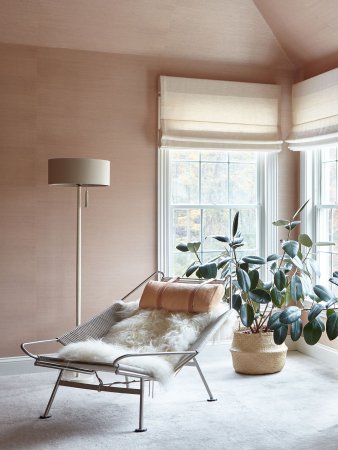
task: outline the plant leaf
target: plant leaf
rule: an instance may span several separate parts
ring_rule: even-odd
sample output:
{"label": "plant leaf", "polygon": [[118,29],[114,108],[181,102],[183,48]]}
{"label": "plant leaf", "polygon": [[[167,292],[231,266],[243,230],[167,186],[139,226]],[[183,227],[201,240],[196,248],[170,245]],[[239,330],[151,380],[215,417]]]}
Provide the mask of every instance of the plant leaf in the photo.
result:
{"label": "plant leaf", "polygon": [[249,327],[253,323],[254,319],[254,311],[251,305],[245,303],[241,305],[240,312],[240,319],[244,326]]}
{"label": "plant leaf", "polygon": [[327,288],[325,286],[321,285],[315,285],[313,288],[313,290],[320,300],[329,301],[334,297],[333,293]]}
{"label": "plant leaf", "polygon": [[275,329],[273,335],[275,344],[280,345],[284,342],[287,336],[288,328],[288,326],[282,324],[281,326]]}
{"label": "plant leaf", "polygon": [[281,313],[281,311],[277,311],[271,315],[268,321],[267,326],[268,329],[273,330],[282,326],[281,322],[279,321],[279,317]]}
{"label": "plant leaf", "polygon": [[232,227],[232,237],[234,238],[237,232],[238,228],[239,215],[239,211],[237,211],[234,217]]}
{"label": "plant leaf", "polygon": [[338,316],[337,312],[333,311],[335,312],[331,313],[327,319],[326,326],[326,332],[329,339],[329,340],[333,340],[337,338],[338,336]]}
{"label": "plant leaf", "polygon": [[241,312],[240,311],[242,304],[242,300],[241,296],[237,294],[233,294],[232,297],[232,306],[237,312]]}
{"label": "plant leaf", "polygon": [[286,283],[286,279],[285,274],[282,270],[277,270],[275,274],[274,275],[274,281],[276,288],[280,291],[282,291],[285,287]]}
{"label": "plant leaf", "polygon": [[271,301],[271,297],[269,293],[266,291],[262,289],[255,289],[249,292],[249,297],[255,302],[261,304],[266,304],[270,302]]}
{"label": "plant leaf", "polygon": [[261,257],[257,256],[247,256],[242,258],[243,261],[249,264],[260,265],[265,264],[265,259]]}
{"label": "plant leaf", "polygon": [[329,280],[330,282],[336,285],[338,285],[338,277],[334,276],[335,277],[331,277]]}
{"label": "plant leaf", "polygon": [[294,321],[291,325],[291,338],[293,341],[297,341],[301,336],[303,328],[303,324],[301,319],[299,318],[298,320]]}
{"label": "plant leaf", "polygon": [[305,342],[309,345],[315,345],[319,340],[322,334],[322,328],[320,323],[317,318],[312,321],[313,322],[309,322],[305,325],[304,330],[304,336]]}
{"label": "plant leaf", "polygon": [[313,243],[310,237],[306,234],[300,234],[298,237],[298,242],[306,247],[312,247]]}
{"label": "plant leaf", "polygon": [[215,278],[216,278],[217,274],[217,267],[216,263],[205,263],[207,264],[200,265],[198,269],[201,276],[206,279]]}
{"label": "plant leaf", "polygon": [[188,246],[185,244],[178,244],[176,247],[176,249],[182,252],[188,252],[189,250]]}
{"label": "plant leaf", "polygon": [[229,237],[225,236],[222,236],[214,235],[209,237],[213,237],[212,238],[224,243],[229,243],[230,241]]}
{"label": "plant leaf", "polygon": [[237,280],[240,287],[244,292],[248,292],[250,290],[251,284],[250,278],[247,272],[240,268],[237,268],[236,270]]}
{"label": "plant leaf", "polygon": [[319,303],[314,303],[311,308],[308,314],[308,319],[310,322],[316,318],[325,308],[326,307]]}
{"label": "plant leaf", "polygon": [[225,265],[229,264],[229,262],[233,259],[230,256],[228,257],[224,257],[219,260],[217,265],[218,269],[220,269],[224,267]]}
{"label": "plant leaf", "polygon": [[282,306],[284,298],[282,294],[276,287],[272,288],[270,293],[273,304],[278,308],[279,308]]}
{"label": "plant leaf", "polygon": [[188,244],[187,242],[187,247],[190,252],[194,253],[198,251],[200,247],[201,243],[202,242],[189,242]]}
{"label": "plant leaf", "polygon": [[310,266],[312,270],[318,278],[321,274],[318,262],[315,259],[309,258],[308,257],[307,262]]}
{"label": "plant leaf", "polygon": [[248,274],[250,279],[251,284],[250,286],[250,290],[256,289],[256,288],[258,284],[259,278],[259,274],[258,270],[254,269],[255,270],[251,270]]}
{"label": "plant leaf", "polygon": [[305,207],[309,201],[311,199],[308,199],[295,213],[293,216],[293,219],[296,218],[296,217]]}
{"label": "plant leaf", "polygon": [[303,296],[303,288],[301,280],[299,276],[298,275],[294,275],[291,279],[290,286],[290,294],[291,298],[297,301]]}
{"label": "plant leaf", "polygon": [[279,220],[272,222],[272,224],[279,227],[280,226],[284,226],[289,224],[290,222],[289,220],[283,219],[279,219]]}
{"label": "plant leaf", "polygon": [[296,267],[301,270],[303,270],[303,264],[299,257],[297,256],[295,256],[292,260],[292,264]]}
{"label": "plant leaf", "polygon": [[189,277],[200,267],[200,263],[196,262],[195,262],[191,264],[188,268],[185,273],[186,276]]}
{"label": "plant leaf", "polygon": [[292,230],[298,225],[302,222],[300,221],[292,221],[287,225],[284,227],[288,230]]}
{"label": "plant leaf", "polygon": [[284,324],[290,324],[294,322],[300,318],[301,314],[301,309],[296,306],[290,306],[283,310],[279,318],[280,322]]}
{"label": "plant leaf", "polygon": [[273,261],[278,260],[280,256],[276,254],[272,254],[267,257],[267,262],[269,262]]}
{"label": "plant leaf", "polygon": [[283,242],[282,247],[285,252],[292,258],[294,258],[298,255],[297,254],[299,248],[299,244],[298,242],[293,240],[291,240]]}

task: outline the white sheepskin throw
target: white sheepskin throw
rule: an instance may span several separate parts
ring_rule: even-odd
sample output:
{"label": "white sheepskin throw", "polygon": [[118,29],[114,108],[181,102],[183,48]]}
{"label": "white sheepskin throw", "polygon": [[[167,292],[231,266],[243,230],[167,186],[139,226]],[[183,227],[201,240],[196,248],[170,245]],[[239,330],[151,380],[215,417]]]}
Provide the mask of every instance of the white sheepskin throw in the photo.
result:
{"label": "white sheepskin throw", "polygon": [[[192,314],[182,313],[173,313],[163,310],[138,309],[138,301],[124,304],[122,308],[116,313],[118,321],[101,340],[90,340],[69,344],[59,351],[59,356],[64,359],[91,362],[112,362],[120,356],[130,353],[158,352],[167,351],[185,351],[195,342],[204,328],[217,317],[228,309],[223,304],[209,313]],[[126,358],[119,363],[123,365],[127,365],[142,368],[163,384],[167,383],[173,373],[175,365],[180,357],[144,356]],[[233,331],[233,320],[229,320],[229,331]]]}

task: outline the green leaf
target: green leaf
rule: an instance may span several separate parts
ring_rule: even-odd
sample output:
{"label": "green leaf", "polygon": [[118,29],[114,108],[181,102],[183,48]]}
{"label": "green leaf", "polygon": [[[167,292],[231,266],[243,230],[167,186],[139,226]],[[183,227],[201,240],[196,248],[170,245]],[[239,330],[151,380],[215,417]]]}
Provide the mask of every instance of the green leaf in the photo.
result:
{"label": "green leaf", "polygon": [[274,288],[276,287],[272,288],[270,293],[273,304],[278,308],[280,308],[281,307],[283,303],[284,297],[280,291],[276,288]]}
{"label": "green leaf", "polygon": [[212,238],[224,243],[229,243],[230,241],[229,237],[225,236],[220,236],[216,235],[215,237],[214,235],[209,237],[213,237]]}
{"label": "green leaf", "polygon": [[291,258],[295,258],[297,255],[297,253],[299,248],[299,244],[298,242],[293,240],[291,240],[283,242],[282,247],[282,248]]}
{"label": "green leaf", "polygon": [[315,285],[313,288],[313,290],[320,300],[329,301],[334,297],[333,293],[327,288],[325,286],[321,285]]}
{"label": "green leaf", "polygon": [[298,237],[298,242],[302,245],[306,247],[312,247],[313,243],[310,237],[306,234],[300,234]]}
{"label": "green leaf", "polygon": [[267,262],[269,262],[277,260],[281,257],[280,256],[276,254],[272,254],[267,257]]}
{"label": "green leaf", "polygon": [[292,264],[297,268],[301,270],[303,270],[303,264],[299,257],[297,256],[295,256],[292,260]]}
{"label": "green leaf", "polygon": [[289,224],[290,222],[289,220],[281,219],[273,222],[272,223],[272,224],[279,227],[280,226],[284,226]]}
{"label": "green leaf", "polygon": [[288,230],[292,230],[298,225],[302,222],[299,221],[292,221],[287,225],[284,227]]}
{"label": "green leaf", "polygon": [[308,314],[308,319],[310,322],[316,318],[325,308],[326,307],[319,303],[314,303],[311,308]]}
{"label": "green leaf", "polygon": [[283,310],[279,318],[280,322],[284,324],[290,324],[294,322],[300,318],[301,314],[301,310],[296,306],[290,306]]}
{"label": "green leaf", "polygon": [[294,275],[291,279],[290,286],[290,295],[292,299],[298,301],[303,295],[303,288],[301,280],[299,276],[298,275]]}
{"label": "green leaf", "polygon": [[338,336],[338,315],[335,311],[331,313],[327,319],[326,326],[326,332],[329,339],[329,340],[333,340],[337,338]]}
{"label": "green leaf", "polygon": [[282,291],[285,287],[286,283],[286,279],[285,274],[282,270],[277,270],[275,274],[274,275],[274,281],[276,288],[280,291]]}
{"label": "green leaf", "polygon": [[231,257],[221,257],[223,258],[219,258],[221,259],[219,260],[217,265],[218,269],[220,269],[227,265],[228,264],[229,264],[232,259]]}
{"label": "green leaf", "polygon": [[287,336],[288,328],[288,326],[282,324],[281,326],[275,329],[274,330],[273,335],[275,344],[280,345],[284,342]]}
{"label": "green leaf", "polygon": [[265,264],[265,259],[261,257],[257,256],[247,256],[242,258],[243,261],[249,264],[260,265]]}
{"label": "green leaf", "polygon": [[200,265],[199,269],[198,269],[201,276],[206,279],[215,278],[216,278],[217,274],[217,267],[216,263],[208,263],[206,264]]}
{"label": "green leaf", "polygon": [[267,326],[268,329],[273,330],[278,328],[283,325],[281,323],[279,320],[279,317],[281,313],[281,311],[277,311],[271,315],[268,321]]}
{"label": "green leaf", "polygon": [[302,320],[299,317],[299,319],[292,323],[291,326],[291,338],[293,341],[297,341],[301,336],[303,328]]}
{"label": "green leaf", "polygon": [[261,304],[266,304],[270,302],[271,301],[271,297],[269,293],[266,291],[262,289],[255,289],[249,292],[249,297],[255,302]]}
{"label": "green leaf", "polygon": [[296,217],[305,207],[309,201],[311,199],[308,199],[295,213],[293,216],[293,219],[296,218]]}
{"label": "green leaf", "polygon": [[251,305],[245,303],[241,305],[240,312],[240,319],[244,326],[249,327],[251,326],[254,320],[254,311]]}
{"label": "green leaf", "polygon": [[259,274],[258,270],[254,269],[255,270],[251,270],[248,274],[250,279],[251,284],[250,286],[250,290],[252,290],[256,288],[258,284],[259,278]]}
{"label": "green leaf", "polygon": [[241,296],[237,294],[233,294],[232,297],[232,304],[233,310],[234,308],[237,312],[241,312],[240,311],[242,304],[242,300]]}
{"label": "green leaf", "polygon": [[314,243],[315,246],[331,246],[335,245],[335,242],[329,241],[322,241]]}
{"label": "green leaf", "polygon": [[188,244],[187,242],[187,247],[190,252],[194,253],[198,251],[200,247],[201,243],[202,242],[189,242]]}
{"label": "green leaf", "polygon": [[244,292],[248,292],[250,290],[251,284],[250,278],[247,272],[240,268],[237,268],[236,270],[237,280],[240,287]]}
{"label": "green leaf", "polygon": [[189,250],[188,246],[185,244],[178,244],[176,247],[176,249],[182,252],[188,252]]}
{"label": "green leaf", "polygon": [[200,263],[196,262],[195,262],[191,264],[188,268],[185,273],[186,276],[189,277],[200,267]]}
{"label": "green leaf", "polygon": [[315,259],[309,258],[308,257],[307,262],[317,277],[320,277],[321,274],[318,262]]}
{"label": "green leaf", "polygon": [[232,237],[234,238],[237,232],[238,228],[239,215],[239,211],[237,211],[235,215],[233,220],[232,231]]}
{"label": "green leaf", "polygon": [[331,277],[329,280],[330,282],[336,285],[338,285],[338,277]]}
{"label": "green leaf", "polygon": [[322,328],[320,323],[317,318],[312,321],[313,322],[309,322],[305,325],[304,330],[304,336],[305,342],[309,345],[314,345],[320,340],[322,333]]}

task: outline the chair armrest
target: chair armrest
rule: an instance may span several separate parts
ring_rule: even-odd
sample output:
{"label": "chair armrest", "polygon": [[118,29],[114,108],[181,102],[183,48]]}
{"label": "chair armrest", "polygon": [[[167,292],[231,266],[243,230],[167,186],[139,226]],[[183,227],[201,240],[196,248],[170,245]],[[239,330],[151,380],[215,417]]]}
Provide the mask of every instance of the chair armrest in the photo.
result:
{"label": "chair armrest", "polygon": [[132,357],[153,356],[160,356],[185,355],[189,356],[190,354],[191,358],[197,355],[198,351],[196,350],[192,350],[194,351],[181,351],[155,352],[135,353],[126,354],[119,357],[114,360],[112,364],[115,366],[118,366],[118,362],[126,358]]}
{"label": "chair armrest", "polygon": [[21,344],[21,348],[25,354],[26,353],[29,357],[36,359],[37,359],[39,355],[31,353],[31,352],[27,350],[26,346],[37,344],[52,342],[58,342],[58,338],[54,338],[52,339],[37,341],[35,341],[24,343]]}

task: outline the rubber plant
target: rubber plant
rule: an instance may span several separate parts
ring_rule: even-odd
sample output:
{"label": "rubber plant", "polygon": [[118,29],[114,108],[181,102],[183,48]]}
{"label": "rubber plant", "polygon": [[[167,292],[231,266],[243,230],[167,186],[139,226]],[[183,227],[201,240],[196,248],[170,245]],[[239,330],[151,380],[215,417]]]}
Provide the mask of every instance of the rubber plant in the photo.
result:
{"label": "rubber plant", "polygon": [[[233,307],[238,313],[245,331],[249,333],[273,332],[275,344],[282,344],[289,333],[293,341],[297,341],[303,334],[306,344],[315,345],[325,331],[330,341],[338,337],[338,312],[335,307],[338,299],[330,289],[323,285],[312,283],[319,273],[315,249],[319,246],[332,246],[333,242],[320,242],[314,243],[308,234],[300,234],[292,239],[301,223],[298,217],[308,202],[307,200],[290,219],[281,219],[272,223],[277,227],[284,227],[286,236],[281,242],[280,254],[272,254],[265,258],[253,255],[241,256],[237,252],[244,244],[244,238],[238,229],[239,219],[239,211],[234,216],[231,236],[207,236],[224,244],[224,248],[219,255],[203,264],[198,253],[201,242],[192,242],[176,245],[179,251],[192,253],[195,259],[183,274],[187,277],[194,275],[201,279],[220,278],[227,281],[227,295]],[[269,267],[270,280],[265,282],[261,280],[260,270],[266,263]],[[338,271],[328,280],[338,286]],[[326,325],[322,319],[322,314],[326,314]]]}

